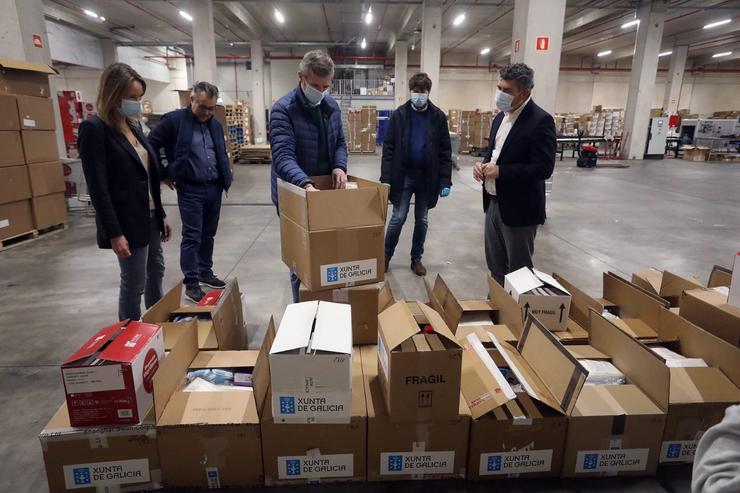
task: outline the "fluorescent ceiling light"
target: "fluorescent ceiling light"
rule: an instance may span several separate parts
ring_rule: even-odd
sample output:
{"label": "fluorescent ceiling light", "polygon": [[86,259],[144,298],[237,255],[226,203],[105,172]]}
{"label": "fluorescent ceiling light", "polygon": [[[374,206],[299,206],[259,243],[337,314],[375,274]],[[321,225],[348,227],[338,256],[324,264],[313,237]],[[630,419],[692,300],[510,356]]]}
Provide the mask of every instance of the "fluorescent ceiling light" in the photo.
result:
{"label": "fluorescent ceiling light", "polygon": [[672,54],[672,51],[670,50],[668,51],[666,51],[661,53],[660,52],[658,56],[660,57],[667,56]]}
{"label": "fluorescent ceiling light", "polygon": [[716,58],[728,56],[732,54],[734,52],[730,51],[727,51],[729,52],[723,52],[712,55],[712,58]]}
{"label": "fluorescent ceiling light", "polygon": [[107,19],[103,16],[100,16],[99,18],[101,22],[105,22],[106,20]]}
{"label": "fluorescent ceiling light", "polygon": [[633,26],[638,25],[640,21],[639,19],[635,19],[624,24],[622,24],[621,28],[626,29]]}
{"label": "fluorescent ceiling light", "polygon": [[606,56],[611,54],[612,52],[612,50],[607,50],[605,51],[604,51],[597,53],[597,56],[600,57]]}
{"label": "fluorescent ceiling light", "polygon": [[365,23],[369,25],[370,24],[372,23],[373,19],[372,11],[372,7],[369,7],[367,12],[365,16]]}
{"label": "fluorescent ceiling light", "polygon": [[490,47],[485,47],[487,48],[483,48],[480,52],[481,55],[485,55],[489,53],[491,51]]}
{"label": "fluorescent ceiling light", "polygon": [[465,13],[461,13],[453,20],[453,24],[454,26],[458,26],[464,22],[466,15],[465,17]]}
{"label": "fluorescent ceiling light", "polygon": [[361,45],[360,45],[362,49],[365,49],[367,45],[366,40],[366,38],[363,38],[361,42]]}
{"label": "fluorescent ceiling light", "polygon": [[83,12],[88,16],[93,18],[97,18],[99,17],[97,13],[93,11],[87,9],[83,9]]}
{"label": "fluorescent ceiling light", "polygon": [[193,17],[187,12],[182,10],[179,10],[179,15],[188,21],[192,22],[193,21]]}
{"label": "fluorescent ceiling light", "polygon": [[280,24],[282,24],[285,22],[285,18],[281,12],[277,9],[275,9],[274,13],[275,17]]}
{"label": "fluorescent ceiling light", "polygon": [[714,22],[703,26],[703,29],[709,29],[723,25],[727,24],[731,22],[731,19],[728,18],[723,20]]}

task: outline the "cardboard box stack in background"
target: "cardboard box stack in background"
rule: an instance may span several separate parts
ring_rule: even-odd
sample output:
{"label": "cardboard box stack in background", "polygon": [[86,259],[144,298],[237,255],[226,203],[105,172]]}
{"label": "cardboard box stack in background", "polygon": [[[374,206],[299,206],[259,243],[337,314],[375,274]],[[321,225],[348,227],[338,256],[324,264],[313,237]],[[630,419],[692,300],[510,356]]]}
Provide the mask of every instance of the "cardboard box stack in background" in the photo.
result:
{"label": "cardboard box stack in background", "polygon": [[375,106],[363,106],[359,108],[350,108],[347,113],[348,121],[348,133],[346,136],[348,153],[376,153],[377,117],[377,110]]}
{"label": "cardboard box stack in background", "polygon": [[600,106],[594,106],[593,110],[591,114],[587,129],[587,135],[596,136],[602,136],[609,140],[622,135],[624,128],[624,109],[604,109]]}
{"label": "cardboard box stack in background", "polygon": [[48,76],[57,72],[47,65],[34,63],[0,59],[0,144],[3,151],[0,157],[0,241],[65,223],[67,218],[63,172],[58,153],[55,134],[55,119],[49,91]]}
{"label": "cardboard box stack in background", "polygon": [[495,113],[489,111],[487,112],[460,110],[449,110],[448,115],[453,122],[450,126],[450,131],[460,134],[460,153],[469,153],[474,148],[484,148],[488,146],[488,139],[490,132],[491,126]]}

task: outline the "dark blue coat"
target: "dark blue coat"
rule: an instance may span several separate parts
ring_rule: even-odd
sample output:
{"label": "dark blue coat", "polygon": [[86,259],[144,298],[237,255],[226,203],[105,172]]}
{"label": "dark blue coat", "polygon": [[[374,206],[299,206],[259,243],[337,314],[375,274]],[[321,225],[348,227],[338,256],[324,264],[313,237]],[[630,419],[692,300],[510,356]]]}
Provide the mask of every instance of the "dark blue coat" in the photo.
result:
{"label": "dark blue coat", "polygon": [[[171,111],[164,115],[160,121],[148,136],[148,140],[157,153],[164,146],[168,164],[160,178],[172,178],[175,182],[182,181],[206,181],[204,170],[196,169],[192,167],[189,159],[192,146],[193,133],[197,121],[190,107]],[[233,178],[229,165],[222,126],[215,118],[211,118],[207,124],[214,143],[220,182],[223,189],[227,191],[231,185]]]}
{"label": "dark blue coat", "polygon": [[[319,130],[309,110],[309,105],[301,89],[297,87],[277,101],[273,106],[270,117],[270,144],[272,155],[272,171],[271,175],[272,197],[273,204],[278,204],[277,185],[277,177],[298,186],[303,186],[309,177],[319,174],[318,166],[319,150]],[[324,117],[328,146],[328,154],[331,170],[339,168],[347,172],[347,149],[341,121],[341,110],[333,98],[325,96],[321,104],[321,109]]]}

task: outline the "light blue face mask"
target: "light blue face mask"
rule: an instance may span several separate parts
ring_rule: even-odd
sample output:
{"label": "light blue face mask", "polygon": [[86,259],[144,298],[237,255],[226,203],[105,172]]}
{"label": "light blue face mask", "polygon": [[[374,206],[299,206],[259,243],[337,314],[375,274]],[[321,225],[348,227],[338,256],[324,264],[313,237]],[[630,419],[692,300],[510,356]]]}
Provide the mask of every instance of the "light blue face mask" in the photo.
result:
{"label": "light blue face mask", "polygon": [[319,105],[322,101],[325,96],[329,93],[329,89],[323,92],[318,90],[307,84],[306,83],[304,89],[303,87],[303,92],[310,105],[315,107]]}
{"label": "light blue face mask", "polygon": [[125,117],[130,118],[134,118],[139,116],[141,112],[141,105],[140,101],[127,99],[123,99],[121,103],[120,110],[121,114]]}
{"label": "light blue face mask", "polygon": [[412,92],[410,97],[412,104],[416,109],[420,109],[424,108],[427,104],[428,98],[428,94],[422,93]]}

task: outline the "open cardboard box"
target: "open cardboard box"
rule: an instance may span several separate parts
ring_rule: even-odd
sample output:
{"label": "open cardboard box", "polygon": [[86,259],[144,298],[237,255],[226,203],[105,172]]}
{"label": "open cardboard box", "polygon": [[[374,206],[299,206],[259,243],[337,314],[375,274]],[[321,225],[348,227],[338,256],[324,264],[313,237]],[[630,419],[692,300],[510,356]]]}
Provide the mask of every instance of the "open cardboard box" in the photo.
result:
{"label": "open cardboard box", "polygon": [[566,331],[568,315],[570,310],[571,296],[567,289],[551,276],[545,273],[532,268],[525,267],[505,275],[504,290],[515,299],[522,308],[524,320],[531,313],[551,331]]}
{"label": "open cardboard box", "polygon": [[656,355],[595,311],[590,312],[590,337],[588,345],[570,345],[565,348],[578,359],[595,359],[608,360],[625,375],[627,382],[622,385],[584,385],[570,414],[562,472],[562,477],[593,477],[605,475],[631,476],[638,475],[653,475],[656,471],[669,400],[669,370]]}
{"label": "open cardboard box", "polygon": [[[698,441],[707,429],[722,421],[726,407],[740,402],[740,349],[692,324],[669,310],[662,309],[659,318],[657,343],[649,343],[648,347],[662,346],[685,357],[705,360],[707,367],[669,367],[670,388],[668,412],[659,461],[661,463],[671,463],[692,462]],[[656,355],[662,362],[666,360]]]}
{"label": "open cardboard box", "polygon": [[[439,314],[430,307],[419,302],[414,303],[423,316],[414,316],[406,301],[398,301],[379,315],[378,356],[378,370],[387,408],[392,422],[421,422],[443,420],[448,421],[456,419],[459,415],[461,347]],[[420,326],[431,326],[431,333],[420,332]]]}
{"label": "open cardboard box", "polygon": [[[199,351],[196,327],[188,324],[154,377],[155,414],[164,487],[190,487],[207,488],[259,486],[263,484],[263,476],[259,414],[264,405],[269,378],[267,355],[256,351]],[[252,369],[253,391],[185,392],[183,387],[188,370],[202,368],[229,368]],[[267,331],[275,330],[272,319]]]}
{"label": "open cardboard box", "polygon": [[[366,481],[367,416],[360,349],[356,347],[353,351],[352,362],[352,410],[350,422],[345,424],[299,423],[277,423],[272,415],[270,404],[264,406],[261,418],[262,445],[265,479],[265,485],[294,484],[306,484],[318,481],[325,482]],[[274,326],[267,331],[261,352],[266,355],[274,339]],[[267,401],[272,400],[268,389]]]}
{"label": "open cardboard box", "polygon": [[276,423],[349,423],[352,413],[352,352],[351,306],[345,304],[317,301],[289,304],[284,313],[280,325],[270,350],[272,414]]}
{"label": "open cardboard box", "polygon": [[162,326],[164,335],[165,350],[169,351],[173,348],[181,333],[187,330],[186,324],[172,322],[176,317],[185,316],[191,316],[197,319],[198,348],[204,350],[240,350],[246,348],[246,332],[244,324],[241,295],[237,280],[233,279],[227,283],[216,305],[209,306],[183,305],[183,286],[181,282],[175,286],[143,314],[142,320],[148,323],[156,323]]}
{"label": "open cardboard box", "polygon": [[50,493],[60,493],[70,491],[85,493],[94,493],[105,488],[130,488],[138,490],[161,489],[161,474],[153,408],[141,424],[135,425],[75,428],[70,425],[66,404],[64,402],[39,435]]}
{"label": "open cardboard box", "polygon": [[678,307],[681,294],[684,291],[703,287],[699,280],[693,277],[685,277],[679,276],[668,271],[660,271],[653,268],[646,268],[632,274],[632,283],[640,287],[653,294],[657,295],[669,302],[671,307]]}
{"label": "open cardboard box", "polygon": [[0,58],[0,94],[8,94],[23,95],[47,98],[52,96],[49,87],[49,83],[48,76],[58,74],[56,70],[48,65],[40,63]]}
{"label": "open cardboard box", "polygon": [[384,282],[347,288],[339,288],[331,290],[310,291],[302,284],[299,291],[299,301],[324,301],[350,304],[352,312],[352,340],[354,345],[377,345],[378,323],[378,315],[395,301],[389,281]]}
{"label": "open cardboard box", "polygon": [[311,291],[381,282],[384,278],[384,251],[383,244],[388,202],[388,188],[380,183],[351,176],[347,179],[357,187],[340,190],[333,190],[330,176],[311,177],[319,191],[310,192],[279,179],[278,185],[281,231],[282,260]]}
{"label": "open cardboard box", "polygon": [[[498,479],[512,477],[558,477],[561,470],[567,425],[567,415],[572,411],[588,373],[543,324],[530,314],[517,347],[491,337],[503,361],[497,363],[485,349],[476,334],[470,334],[466,337],[463,354],[463,369],[462,392],[471,410],[473,421],[471,427],[468,472],[469,479]],[[515,391],[507,378],[514,378],[522,388]],[[504,376],[502,368],[514,377]]]}
{"label": "open cardboard box", "polygon": [[465,479],[467,459],[470,412],[464,400],[460,398],[458,418],[448,421],[405,423],[392,423],[385,404],[383,392],[378,375],[377,354],[377,346],[364,346],[361,351],[368,418],[367,471],[369,481],[387,481],[425,479]]}
{"label": "open cardboard box", "polygon": [[713,289],[697,289],[683,292],[681,298],[679,315],[698,326],[735,346],[740,348],[740,308],[728,304],[728,295],[717,291]]}
{"label": "open cardboard box", "polygon": [[566,331],[553,333],[563,344],[578,344],[587,343],[588,339],[589,317],[589,311],[592,309],[600,313],[603,311],[603,305],[572,283],[556,273],[553,273],[553,277],[570,292],[572,298],[568,318]]}
{"label": "open cardboard box", "polygon": [[492,300],[488,299],[481,299],[461,300],[455,295],[441,276],[436,276],[433,288],[425,276],[424,283],[431,306],[440,313],[450,329],[456,334],[460,326],[486,326],[496,324],[497,310]]}
{"label": "open cardboard box", "polygon": [[710,273],[707,285],[708,288],[721,287],[729,287],[731,282],[732,274],[732,270],[718,265],[714,265]]}

